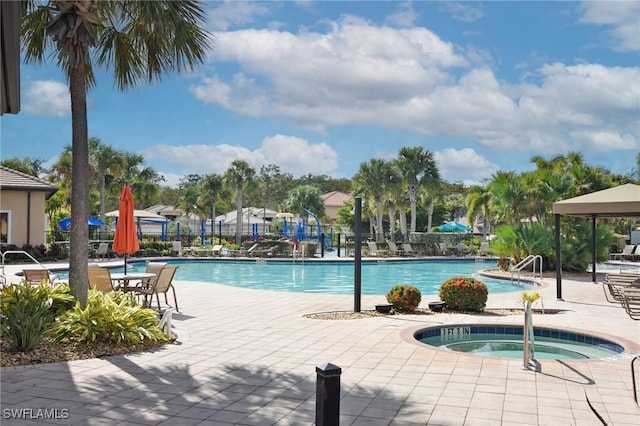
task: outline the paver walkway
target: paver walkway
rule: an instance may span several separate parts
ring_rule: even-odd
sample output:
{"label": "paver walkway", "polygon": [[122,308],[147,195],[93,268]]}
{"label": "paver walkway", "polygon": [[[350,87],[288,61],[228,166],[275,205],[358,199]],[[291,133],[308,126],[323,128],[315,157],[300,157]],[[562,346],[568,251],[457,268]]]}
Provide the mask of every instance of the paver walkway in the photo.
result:
{"label": "paver walkway", "polygon": [[[555,280],[543,280],[548,285],[541,290],[545,308],[566,309],[566,313],[533,316],[535,324],[582,331],[624,342],[629,352],[604,360],[572,361],[540,360],[536,370],[523,369],[521,359],[491,358],[440,351],[411,341],[411,332],[425,326],[458,323],[499,323],[522,324],[522,315],[484,316],[455,314],[399,315],[352,320],[321,320],[305,318],[306,313],[353,310],[353,296],[276,292],[243,289],[222,285],[180,281],[176,282],[181,313],[175,315],[173,324],[179,336],[177,343],[153,352],[78,361],[0,369],[2,425],[20,424],[145,425],[310,425],[315,422],[316,366],[330,361],[342,368],[340,425],[602,425],[589,407],[586,397],[609,425],[640,425],[640,410],[633,401],[630,367],[632,353],[640,353],[640,322],[631,320],[620,306],[606,302],[600,285],[572,280],[563,280],[563,302],[555,299]],[[488,307],[518,307],[519,292],[490,294]],[[31,417],[39,413],[64,417],[57,420],[12,420],[18,409],[32,409]],[[363,310],[385,302],[382,296],[363,296]],[[431,299],[425,295],[423,306]]]}

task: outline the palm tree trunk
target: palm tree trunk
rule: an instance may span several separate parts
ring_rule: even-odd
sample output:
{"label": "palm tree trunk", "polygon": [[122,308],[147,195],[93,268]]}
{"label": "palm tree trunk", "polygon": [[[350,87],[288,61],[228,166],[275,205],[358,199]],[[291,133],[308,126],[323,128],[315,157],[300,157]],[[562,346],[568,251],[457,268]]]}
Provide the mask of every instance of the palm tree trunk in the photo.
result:
{"label": "palm tree trunk", "polygon": [[390,241],[395,243],[396,216],[396,212],[395,208],[391,207],[389,207],[389,213],[388,211],[389,221]]}
{"label": "palm tree trunk", "polygon": [[434,209],[435,204],[433,200],[431,200],[428,207],[428,221],[427,232],[431,232],[432,225],[432,221]]}
{"label": "palm tree trunk", "polygon": [[376,217],[377,225],[376,242],[380,243],[384,242],[383,216],[382,205],[382,199],[376,199]]}
{"label": "palm tree trunk", "polygon": [[83,66],[71,67],[70,74],[70,90],[72,121],[72,170],[71,195],[72,217],[70,240],[69,281],[72,293],[82,308],[86,307],[88,292],[88,224],[89,202],[89,183],[88,132],[86,94],[85,70]]}
{"label": "palm tree trunk", "polygon": [[237,213],[236,224],[236,244],[241,245],[242,243],[241,238],[243,221],[242,220],[242,206],[243,202],[242,197],[243,199],[242,189],[238,187],[237,191],[236,204]]}
{"label": "palm tree trunk", "polygon": [[[103,173],[100,178],[100,219],[104,224],[106,216],[105,210],[106,198],[105,191],[106,193],[106,178]],[[100,240],[106,240],[106,225],[100,225]]]}

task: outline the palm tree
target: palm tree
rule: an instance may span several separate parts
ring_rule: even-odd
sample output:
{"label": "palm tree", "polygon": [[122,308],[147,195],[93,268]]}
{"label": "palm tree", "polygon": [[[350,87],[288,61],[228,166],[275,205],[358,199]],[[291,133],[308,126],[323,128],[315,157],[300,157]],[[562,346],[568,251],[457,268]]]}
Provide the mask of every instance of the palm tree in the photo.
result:
{"label": "palm tree", "polygon": [[301,185],[290,192],[289,196],[285,202],[285,208],[290,212],[298,216],[308,218],[309,214],[309,211],[320,218],[325,215],[325,210],[320,191],[316,186],[310,185]]}
{"label": "palm tree", "polygon": [[380,159],[373,159],[366,163],[361,163],[359,169],[354,178],[355,193],[365,195],[371,198],[375,204],[376,242],[384,242],[383,215],[383,196],[390,185],[398,180],[398,176],[392,164]]}
{"label": "palm tree", "polygon": [[241,244],[242,230],[242,219],[243,197],[243,192],[253,184],[254,178],[256,172],[246,161],[240,160],[234,160],[231,164],[230,168],[225,172],[224,179],[228,186],[233,187],[236,191],[236,232],[235,236],[236,244]]}
{"label": "palm tree", "polygon": [[211,210],[211,223],[212,243],[213,239],[216,213],[216,203],[225,195],[224,188],[224,181],[223,176],[216,174],[206,174],[200,182],[200,192],[201,198],[200,203],[204,206],[210,206]]}
{"label": "palm tree", "polygon": [[145,1],[54,0],[48,1],[29,0],[23,3],[22,37],[26,62],[43,62],[48,51],[56,52],[58,64],[67,76],[70,90],[72,126],[72,168],[73,172],[71,197],[74,219],[71,225],[69,279],[73,294],[82,307],[86,306],[88,286],[87,260],[89,197],[89,169],[87,99],[88,89],[95,84],[94,64],[113,68],[117,87],[122,90],[134,86],[141,80],[153,82],[172,70],[192,70],[205,61],[210,42],[204,29],[205,13],[202,3],[194,0],[176,1],[165,0]]}
{"label": "palm tree", "polygon": [[[115,174],[114,169],[118,169],[121,163],[121,158],[118,152],[111,147],[101,143],[100,139],[93,137],[88,139],[89,149],[89,162],[90,174],[94,176],[98,183],[100,198],[100,220],[104,223],[106,218],[105,214],[106,210],[106,189],[108,176]],[[106,230],[104,225],[100,227],[100,240],[106,239]]]}
{"label": "palm tree", "polygon": [[483,241],[485,241],[489,230],[489,206],[491,195],[487,187],[486,186],[474,185],[469,188],[466,199],[467,211],[467,217],[470,227],[474,226],[476,217],[480,214],[483,216]]}
{"label": "palm tree", "polygon": [[409,196],[411,211],[411,221],[410,232],[416,232],[417,203],[419,191],[421,186],[426,186],[428,190],[433,190],[437,185],[440,179],[439,172],[432,153],[423,149],[421,146],[415,147],[404,147],[400,149],[399,156],[396,163],[406,183]]}

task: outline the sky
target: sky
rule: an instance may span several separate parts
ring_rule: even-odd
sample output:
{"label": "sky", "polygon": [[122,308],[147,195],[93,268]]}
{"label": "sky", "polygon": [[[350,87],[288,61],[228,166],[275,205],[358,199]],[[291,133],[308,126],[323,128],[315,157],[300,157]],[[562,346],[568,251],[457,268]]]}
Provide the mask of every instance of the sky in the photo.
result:
{"label": "sky", "polygon": [[[108,70],[99,70],[96,85],[88,95],[89,135],[116,149],[139,154],[173,186],[187,174],[223,173],[234,159],[243,159],[258,171],[265,164],[277,164],[281,171],[297,177],[308,174],[352,179],[362,163],[377,158],[392,160],[402,147],[420,146],[432,153],[444,180],[472,185],[487,182],[496,171],[533,171],[532,156],[552,157],[580,151],[588,164],[622,174],[633,172],[640,147],[640,2],[493,2],[304,1],[226,2],[207,2],[207,28],[214,41],[205,64],[193,72],[168,74],[159,82],[119,93]],[[70,101],[66,79],[52,58],[42,65],[23,65],[21,72],[22,112],[2,116],[0,158],[27,157],[54,162],[71,140]]]}

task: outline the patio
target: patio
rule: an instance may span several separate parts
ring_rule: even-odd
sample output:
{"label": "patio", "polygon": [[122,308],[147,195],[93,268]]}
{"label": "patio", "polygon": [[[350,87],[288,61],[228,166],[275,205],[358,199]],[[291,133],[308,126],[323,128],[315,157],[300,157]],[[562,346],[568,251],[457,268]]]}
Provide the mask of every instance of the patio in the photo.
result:
{"label": "patio", "polygon": [[[452,323],[522,323],[521,315],[493,316],[446,314],[394,316],[332,321],[304,318],[305,314],[329,311],[353,310],[353,296],[273,292],[191,282],[177,281],[182,313],[173,317],[179,341],[155,352],[80,361],[1,369],[3,424],[44,424],[40,421],[13,420],[4,415],[9,408],[56,409],[61,418],[49,423],[101,425],[125,424],[236,425],[311,425],[315,420],[316,366],[328,362],[341,366],[341,425],[512,425],[601,424],[587,404],[586,396],[609,425],[638,425],[640,410],[633,402],[629,352],[612,359],[581,361],[539,361],[539,372],[523,369],[521,359],[488,358],[444,352],[409,341],[411,331],[425,326]],[[545,308],[564,309],[568,312],[550,315],[534,315],[534,324],[564,329],[577,329],[624,343],[630,353],[640,353],[640,324],[627,316],[620,305],[606,303],[601,285],[564,279],[564,301],[556,300],[554,279],[544,279],[546,285],[541,291]],[[518,307],[519,292],[489,295],[488,307]],[[382,296],[364,296],[361,302],[364,310],[384,301]],[[426,305],[430,297],[424,297],[421,307]]]}

